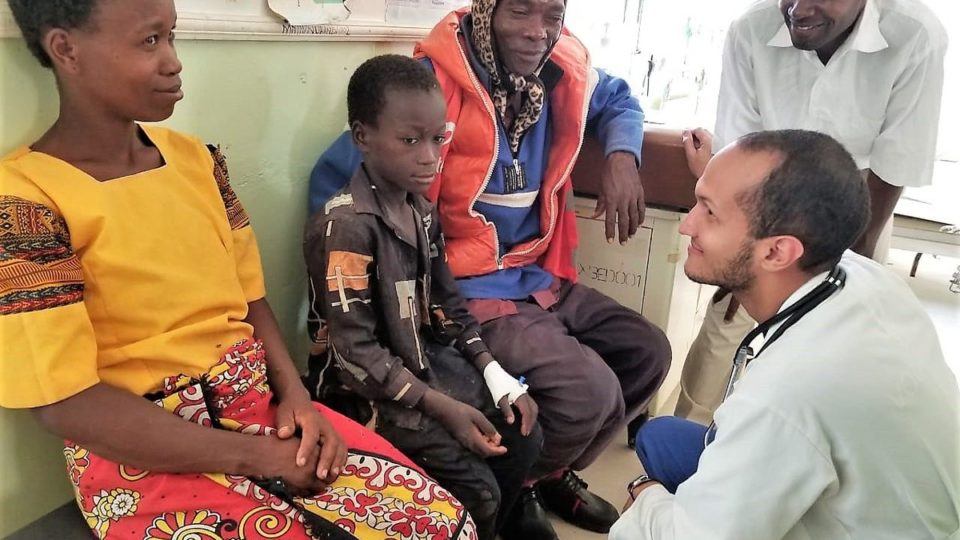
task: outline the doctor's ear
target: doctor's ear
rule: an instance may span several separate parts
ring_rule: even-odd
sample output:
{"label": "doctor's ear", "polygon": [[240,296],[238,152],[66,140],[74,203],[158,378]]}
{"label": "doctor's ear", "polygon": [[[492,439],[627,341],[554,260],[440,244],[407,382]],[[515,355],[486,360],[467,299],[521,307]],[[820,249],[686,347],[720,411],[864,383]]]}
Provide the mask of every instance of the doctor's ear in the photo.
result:
{"label": "doctor's ear", "polygon": [[776,272],[784,270],[797,263],[803,256],[805,252],[804,246],[800,240],[793,236],[786,235],[771,237],[762,240],[766,245],[760,261],[761,266],[766,270],[772,272]]}

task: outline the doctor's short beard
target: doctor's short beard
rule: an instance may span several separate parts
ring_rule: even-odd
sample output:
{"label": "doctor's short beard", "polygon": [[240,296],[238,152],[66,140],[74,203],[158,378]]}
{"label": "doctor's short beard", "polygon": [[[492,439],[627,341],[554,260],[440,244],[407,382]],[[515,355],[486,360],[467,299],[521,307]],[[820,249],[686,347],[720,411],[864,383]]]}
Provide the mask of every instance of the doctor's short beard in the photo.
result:
{"label": "doctor's short beard", "polygon": [[695,282],[710,285],[714,285],[733,292],[748,289],[752,284],[755,277],[751,270],[753,258],[753,241],[746,240],[734,256],[730,259],[719,269],[709,274],[688,274],[689,278]]}

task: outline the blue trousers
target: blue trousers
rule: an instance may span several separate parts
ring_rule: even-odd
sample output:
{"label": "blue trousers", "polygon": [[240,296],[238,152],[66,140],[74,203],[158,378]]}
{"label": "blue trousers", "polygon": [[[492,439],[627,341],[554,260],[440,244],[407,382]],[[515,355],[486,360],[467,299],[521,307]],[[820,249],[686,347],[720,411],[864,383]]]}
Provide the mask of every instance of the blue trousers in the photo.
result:
{"label": "blue trousers", "polygon": [[647,475],[661,483],[671,493],[675,493],[678,486],[685,481],[696,472],[700,456],[704,449],[704,437],[708,427],[681,418],[672,416],[654,418],[643,424],[636,437],[636,451]]}

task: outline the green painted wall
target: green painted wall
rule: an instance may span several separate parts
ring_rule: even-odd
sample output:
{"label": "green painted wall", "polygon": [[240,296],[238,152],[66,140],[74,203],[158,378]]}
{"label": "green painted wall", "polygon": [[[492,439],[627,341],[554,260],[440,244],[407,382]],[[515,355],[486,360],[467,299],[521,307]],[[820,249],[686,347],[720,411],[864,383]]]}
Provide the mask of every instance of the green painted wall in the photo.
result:
{"label": "green painted wall", "polygon": [[[178,46],[184,66],[183,80],[186,97],[166,125],[221,145],[229,161],[233,186],[250,214],[262,253],[269,300],[276,313],[295,358],[304,360],[306,348],[304,317],[305,276],[300,248],[302,224],[305,218],[308,173],[318,155],[344,127],[346,119],[346,85],[352,71],[366,58],[384,52],[404,52],[413,48],[408,44],[218,41],[181,41]],[[71,496],[57,440],[41,432],[26,412],[0,409],[0,538],[68,500]],[[0,154],[36,139],[56,117],[57,98],[52,75],[38,66],[18,39],[0,39]]]}

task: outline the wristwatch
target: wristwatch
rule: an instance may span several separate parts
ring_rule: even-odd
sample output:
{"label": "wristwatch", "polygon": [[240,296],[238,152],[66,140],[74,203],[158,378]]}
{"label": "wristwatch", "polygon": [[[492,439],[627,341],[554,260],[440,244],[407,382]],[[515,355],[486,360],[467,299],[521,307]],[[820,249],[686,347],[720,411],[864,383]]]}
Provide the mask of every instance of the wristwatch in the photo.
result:
{"label": "wristwatch", "polygon": [[634,491],[637,488],[646,483],[656,481],[650,477],[646,474],[642,474],[642,475],[630,482],[627,486],[627,490],[631,500],[635,500]]}

